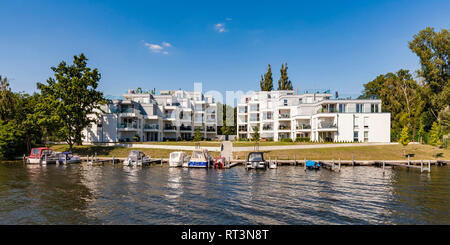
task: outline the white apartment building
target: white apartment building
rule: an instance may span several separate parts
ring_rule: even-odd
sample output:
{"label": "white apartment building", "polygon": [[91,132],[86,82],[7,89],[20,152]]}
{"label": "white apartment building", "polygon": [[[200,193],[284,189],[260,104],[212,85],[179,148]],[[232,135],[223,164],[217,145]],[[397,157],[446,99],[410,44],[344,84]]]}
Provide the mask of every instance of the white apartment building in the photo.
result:
{"label": "white apartment building", "polygon": [[205,95],[200,92],[188,92],[180,90],[170,90],[160,91],[159,95],[146,93],[137,93],[133,90],[129,90],[128,93],[123,95],[126,100],[112,100],[102,108],[103,111],[95,124],[92,124],[84,130],[84,142],[132,142],[135,136],[139,136],[140,142],[190,139],[193,137],[197,128],[201,130],[204,138],[211,139],[217,137],[217,105],[214,101],[213,97],[209,95]]}
{"label": "white apartment building", "polygon": [[291,138],[294,142],[297,137],[305,137],[318,142],[330,141],[337,142],[390,142],[390,113],[382,113],[381,100],[331,99],[332,95],[329,91],[298,94],[294,94],[294,91],[258,91],[242,97],[237,109],[237,138],[251,138],[257,126],[261,138],[271,139],[278,141],[284,138]]}

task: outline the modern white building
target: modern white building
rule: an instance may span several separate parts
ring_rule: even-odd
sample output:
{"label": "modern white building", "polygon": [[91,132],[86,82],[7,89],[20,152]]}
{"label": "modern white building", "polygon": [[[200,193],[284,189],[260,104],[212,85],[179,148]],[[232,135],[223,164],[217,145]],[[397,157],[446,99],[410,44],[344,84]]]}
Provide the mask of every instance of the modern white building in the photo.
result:
{"label": "modern white building", "polygon": [[321,92],[317,91],[301,94],[294,94],[294,91],[258,91],[242,97],[237,109],[237,138],[251,138],[257,126],[260,138],[271,139],[278,141],[285,138],[290,138],[294,141],[300,137],[320,142],[328,141],[339,142],[390,142],[390,113],[382,113],[381,100],[332,99],[332,94],[328,91]]}
{"label": "modern white building", "polygon": [[211,139],[217,137],[217,105],[214,101],[213,97],[209,95],[205,95],[200,92],[188,92],[180,90],[172,90],[160,91],[159,95],[146,93],[137,93],[133,90],[129,90],[128,93],[123,95],[126,100],[112,100],[106,105],[102,107],[103,112],[97,120],[97,124],[92,124],[84,130],[84,142],[132,142],[137,135],[140,142],[149,141],[156,141],[190,139],[194,136],[196,130],[199,128],[204,138]]}

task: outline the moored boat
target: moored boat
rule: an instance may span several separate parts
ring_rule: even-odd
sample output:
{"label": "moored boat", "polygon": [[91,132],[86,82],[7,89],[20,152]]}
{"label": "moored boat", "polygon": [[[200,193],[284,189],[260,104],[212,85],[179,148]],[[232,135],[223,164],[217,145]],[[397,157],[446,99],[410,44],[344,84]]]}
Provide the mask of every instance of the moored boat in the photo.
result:
{"label": "moored boat", "polygon": [[311,160],[307,160],[305,163],[305,167],[309,169],[318,169],[320,168],[320,164],[317,162]]}
{"label": "moored boat", "polygon": [[147,165],[151,163],[151,159],[150,157],[145,155],[142,151],[132,150],[129,154],[127,158],[124,160],[123,165],[126,166],[143,166]]}
{"label": "moored boat", "polygon": [[174,152],[170,153],[169,164],[170,167],[181,167],[186,165],[187,166],[189,162],[190,158],[185,152],[179,151],[181,152]]}
{"label": "moored boat", "polygon": [[53,164],[57,162],[57,159],[55,153],[50,149],[45,147],[41,147],[39,148],[35,148],[31,149],[30,155],[27,159],[27,163],[30,164]]}
{"label": "moored boat", "polygon": [[246,169],[267,169],[268,165],[268,163],[264,160],[264,156],[263,152],[250,152],[247,159],[245,166],[246,166]]}
{"label": "moored boat", "polygon": [[221,156],[220,156],[216,158],[213,166],[216,169],[220,169],[224,168],[225,164],[225,158]]}
{"label": "moored boat", "polygon": [[56,154],[58,163],[61,164],[70,164],[81,163],[81,158],[78,156],[73,155],[72,152],[61,152],[63,153],[58,153]]}
{"label": "moored boat", "polygon": [[212,166],[213,162],[212,158],[209,153],[208,150],[204,149],[198,149],[194,150],[188,164],[188,167],[199,168],[208,168]]}

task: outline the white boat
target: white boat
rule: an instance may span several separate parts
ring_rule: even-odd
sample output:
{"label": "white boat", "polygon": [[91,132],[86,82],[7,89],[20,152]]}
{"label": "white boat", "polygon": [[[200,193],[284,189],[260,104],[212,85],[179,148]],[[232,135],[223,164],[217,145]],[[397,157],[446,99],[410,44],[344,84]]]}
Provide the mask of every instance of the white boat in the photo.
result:
{"label": "white boat", "polygon": [[212,166],[213,164],[213,160],[211,156],[209,154],[208,150],[204,149],[196,149],[198,150],[194,150],[188,164],[188,167],[197,168],[208,168]]}
{"label": "white boat", "polygon": [[181,151],[182,152],[174,152],[170,153],[169,163],[169,167],[178,167],[187,166],[189,163],[190,158],[186,153]]}
{"label": "white boat", "polygon": [[272,169],[276,169],[277,167],[277,161],[274,161],[270,160],[269,163],[269,168]]}
{"label": "white boat", "polygon": [[148,156],[147,156],[141,151],[131,150],[127,158],[124,160],[123,165],[126,166],[144,166],[150,164],[151,160],[152,159]]}
{"label": "white boat", "polygon": [[250,154],[249,152],[248,158],[245,165],[247,169],[267,169],[267,163],[264,159],[263,152],[251,152]]}
{"label": "white boat", "polygon": [[78,156],[73,155],[72,152],[64,152],[56,154],[57,155],[58,163],[61,164],[70,164],[81,163],[81,158]]}

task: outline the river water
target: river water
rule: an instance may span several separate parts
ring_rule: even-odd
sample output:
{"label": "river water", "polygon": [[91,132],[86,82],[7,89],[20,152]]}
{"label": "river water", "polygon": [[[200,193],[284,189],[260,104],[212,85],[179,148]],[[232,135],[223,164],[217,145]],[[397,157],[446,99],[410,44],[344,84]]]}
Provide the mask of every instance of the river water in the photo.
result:
{"label": "river water", "polygon": [[421,173],[415,169],[386,169],[385,174],[380,167],[343,167],[340,172],[332,172],[326,169],[305,172],[302,167],[284,166],[275,170],[259,171],[247,171],[242,167],[220,170],[169,168],[165,166],[156,166],[141,168],[124,167],[120,165],[103,167],[82,165],[54,166],[25,165],[20,162],[0,162],[0,224],[267,224],[450,224],[450,171],[448,167],[432,167],[431,173]]}

